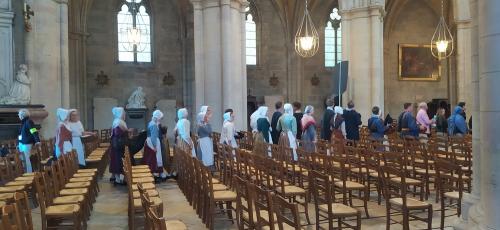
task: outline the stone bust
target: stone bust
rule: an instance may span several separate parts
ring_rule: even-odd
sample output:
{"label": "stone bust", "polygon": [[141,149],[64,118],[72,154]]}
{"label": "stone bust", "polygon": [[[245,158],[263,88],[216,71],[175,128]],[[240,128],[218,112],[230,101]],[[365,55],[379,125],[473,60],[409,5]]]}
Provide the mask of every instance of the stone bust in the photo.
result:
{"label": "stone bust", "polygon": [[144,92],[142,87],[138,87],[131,95],[128,100],[128,104],[127,104],[126,108],[132,108],[130,109],[139,108],[146,108],[145,102],[145,98],[146,96]]}
{"label": "stone bust", "polygon": [[25,105],[30,103],[30,80],[27,75],[28,68],[26,64],[21,64],[18,70],[15,81],[10,89],[9,94],[1,98],[0,99],[0,104],[6,104],[15,105],[13,104],[21,105]]}

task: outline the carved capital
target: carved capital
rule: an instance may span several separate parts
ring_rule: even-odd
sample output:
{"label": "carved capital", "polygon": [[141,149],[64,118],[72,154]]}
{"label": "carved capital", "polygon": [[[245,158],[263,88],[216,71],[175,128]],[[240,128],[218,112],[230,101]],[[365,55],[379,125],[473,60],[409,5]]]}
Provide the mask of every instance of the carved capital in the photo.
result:
{"label": "carved capital", "polygon": [[69,1],[70,0],[52,0],[55,2],[59,4],[66,4],[67,5]]}

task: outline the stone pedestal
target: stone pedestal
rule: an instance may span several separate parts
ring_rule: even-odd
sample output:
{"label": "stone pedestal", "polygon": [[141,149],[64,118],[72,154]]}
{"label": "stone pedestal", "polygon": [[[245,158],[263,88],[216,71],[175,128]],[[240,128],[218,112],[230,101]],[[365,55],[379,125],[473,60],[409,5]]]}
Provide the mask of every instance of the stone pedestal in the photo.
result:
{"label": "stone pedestal", "polygon": [[149,119],[149,117],[147,117],[147,113],[148,109],[146,108],[136,108],[138,109],[127,108],[126,110],[125,108],[126,114],[126,121],[128,128],[132,128],[137,129],[138,133],[139,132],[146,129],[147,123]]}
{"label": "stone pedestal", "polygon": [[20,123],[18,116],[18,111],[21,109],[28,109],[30,113],[30,119],[32,119],[38,129],[42,130],[46,129],[50,129],[50,127],[41,127],[43,120],[48,116],[48,112],[44,109],[45,105],[0,105],[0,140],[8,140],[17,138],[19,129]]}

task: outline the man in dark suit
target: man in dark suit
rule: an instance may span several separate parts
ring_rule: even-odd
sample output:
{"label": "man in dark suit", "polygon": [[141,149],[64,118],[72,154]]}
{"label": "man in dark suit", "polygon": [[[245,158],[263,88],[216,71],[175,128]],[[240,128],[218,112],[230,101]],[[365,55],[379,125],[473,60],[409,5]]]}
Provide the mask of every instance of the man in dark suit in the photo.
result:
{"label": "man in dark suit", "polygon": [[351,101],[349,101],[347,106],[349,107],[343,111],[343,117],[345,121],[346,137],[348,140],[359,141],[360,138],[359,133],[359,127],[362,123],[361,119],[361,115],[354,109],[355,104]]}
{"label": "man in dark suit", "polygon": [[321,139],[325,140],[330,141],[332,132],[331,127],[331,123],[330,123],[335,114],[334,109],[334,100],[330,98],[326,100],[327,108],[324,113],[321,123],[321,136],[320,134]]}
{"label": "man in dark suit", "polygon": [[282,115],[281,109],[282,109],[283,104],[281,101],[277,101],[279,102],[276,102],[275,107],[276,111],[273,113],[271,121],[271,129],[272,127],[271,134],[272,140],[274,144],[278,144],[280,133],[281,132],[277,130],[277,126],[279,119]]}
{"label": "man in dark suit", "polygon": [[294,110],[294,114],[293,115],[296,119],[297,126],[297,130],[296,139],[300,140],[302,135],[302,128],[301,121],[304,114],[302,113],[301,108],[301,103],[299,102],[294,102],[292,105]]}

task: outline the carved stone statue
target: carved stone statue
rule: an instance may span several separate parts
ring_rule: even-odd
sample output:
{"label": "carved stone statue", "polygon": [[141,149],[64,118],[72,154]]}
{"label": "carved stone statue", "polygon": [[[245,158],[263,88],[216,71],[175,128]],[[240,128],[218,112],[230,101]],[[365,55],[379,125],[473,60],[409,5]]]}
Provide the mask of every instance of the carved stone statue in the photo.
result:
{"label": "carved stone statue", "polygon": [[20,64],[16,77],[10,90],[8,95],[0,98],[0,104],[8,104],[25,105],[30,103],[30,80],[27,75],[27,71],[28,69],[26,64]]}
{"label": "carved stone statue", "polygon": [[138,87],[132,94],[129,98],[128,101],[126,108],[133,108],[131,109],[138,108],[146,108],[145,101],[145,94],[143,91],[142,87]]}

